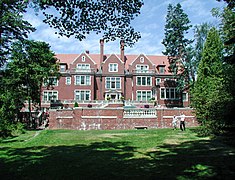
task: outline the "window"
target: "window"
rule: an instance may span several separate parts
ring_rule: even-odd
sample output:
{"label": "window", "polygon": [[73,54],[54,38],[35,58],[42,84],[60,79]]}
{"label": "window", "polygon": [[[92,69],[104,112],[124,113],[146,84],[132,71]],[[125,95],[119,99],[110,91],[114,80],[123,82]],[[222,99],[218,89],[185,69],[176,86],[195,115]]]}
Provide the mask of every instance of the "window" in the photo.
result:
{"label": "window", "polygon": [[178,93],[176,89],[174,88],[161,88],[160,91],[161,99],[178,99]]}
{"label": "window", "polygon": [[109,66],[109,72],[118,72],[118,64],[114,63],[110,63]]}
{"label": "window", "polygon": [[137,99],[136,97],[137,101],[147,101],[152,98],[152,92],[150,91],[137,91]]}
{"label": "window", "polygon": [[89,90],[75,90],[74,93],[74,99],[75,101],[90,100],[91,98],[91,91]]}
{"label": "window", "polygon": [[136,72],[140,73],[144,73],[148,72],[149,68],[149,66],[147,65],[142,65],[138,64],[137,66],[136,64]]}
{"label": "window", "polygon": [[71,77],[66,77],[65,85],[66,83],[66,85],[70,85],[71,83]]}
{"label": "window", "polygon": [[85,62],[86,58],[85,56],[82,56],[82,62]]}
{"label": "window", "polygon": [[106,89],[121,89],[121,78],[119,77],[106,77]]}
{"label": "window", "polygon": [[144,57],[140,57],[140,62],[143,63],[144,63]]}
{"label": "window", "polygon": [[159,72],[160,74],[164,74],[165,72],[165,67],[159,67]]}
{"label": "window", "polygon": [[65,72],[66,70],[66,65],[60,65],[60,72]]}
{"label": "window", "polygon": [[161,78],[157,78],[156,81],[156,85],[160,85],[161,81]]}
{"label": "window", "polygon": [[43,101],[58,100],[58,92],[56,91],[43,91]]}
{"label": "window", "polygon": [[184,92],[183,91],[182,96],[184,102],[187,101],[188,101],[188,93]]}
{"label": "window", "polygon": [[77,68],[76,71],[79,72],[90,72],[90,64],[77,64]]}
{"label": "window", "polygon": [[137,83],[135,83],[139,86],[150,86],[152,84],[152,80],[150,76],[146,77],[142,76],[138,76],[140,77],[137,77]]}
{"label": "window", "polygon": [[77,85],[91,85],[91,76],[81,75],[76,75],[75,78],[74,84]]}
{"label": "window", "polygon": [[55,77],[49,77],[49,78],[44,80],[43,85],[46,86],[50,86],[48,85],[53,86],[58,86],[58,79]]}

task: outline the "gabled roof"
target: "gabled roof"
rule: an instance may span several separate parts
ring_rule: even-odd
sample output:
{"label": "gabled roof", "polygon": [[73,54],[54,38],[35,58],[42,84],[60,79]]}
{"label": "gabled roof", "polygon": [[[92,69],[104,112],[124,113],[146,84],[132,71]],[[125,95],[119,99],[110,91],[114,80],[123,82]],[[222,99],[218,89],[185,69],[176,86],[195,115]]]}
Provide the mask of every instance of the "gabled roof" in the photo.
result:
{"label": "gabled roof", "polygon": [[[146,57],[157,67],[159,65],[165,65],[166,69],[166,73],[164,74],[172,74],[170,73],[169,73],[167,68],[169,67],[169,63],[167,57],[168,56],[156,55],[144,55]],[[60,63],[66,63],[69,65],[82,54],[82,53],[80,54],[56,54],[56,59],[57,57],[60,61]],[[137,55],[125,55],[126,60],[125,64],[125,68],[128,69],[129,69],[129,64],[130,64],[137,58],[141,55],[142,55],[144,54],[139,54]],[[90,54],[84,53],[87,55],[97,64],[97,67],[100,67],[100,54]],[[112,55],[113,54],[104,54],[105,57],[106,55],[106,59]],[[119,59],[120,59],[120,55],[116,55]]]}
{"label": "gabled roof", "polygon": [[117,58],[121,63],[125,63],[119,58],[121,57],[116,54],[109,54],[111,55],[107,55],[107,57],[104,61],[104,62],[108,60],[111,56],[113,56],[117,57]]}

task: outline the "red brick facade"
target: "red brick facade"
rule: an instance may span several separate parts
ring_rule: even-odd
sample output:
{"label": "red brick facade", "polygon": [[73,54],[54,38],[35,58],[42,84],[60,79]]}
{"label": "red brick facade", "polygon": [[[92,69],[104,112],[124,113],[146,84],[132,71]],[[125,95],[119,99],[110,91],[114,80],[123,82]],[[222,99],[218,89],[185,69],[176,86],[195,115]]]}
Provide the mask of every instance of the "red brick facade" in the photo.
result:
{"label": "red brick facade", "polygon": [[[57,54],[57,58],[59,59],[61,76],[60,78],[51,89],[43,88],[42,91],[42,104],[46,105],[48,103],[52,100],[59,100],[64,104],[69,104],[72,108],[75,102],[87,102],[97,100],[104,100],[109,99],[117,101],[123,99],[133,101],[146,102],[153,98],[157,107],[161,106],[178,106],[181,101],[180,96],[175,87],[175,82],[172,75],[168,70],[169,64],[166,56],[147,55],[142,54],[134,55],[124,55],[124,42],[120,43],[120,55],[112,54],[108,55],[104,53],[104,41],[100,39],[100,54],[91,54],[87,51],[80,54]],[[189,106],[189,100],[187,92],[184,92],[183,101],[185,107]]]}
{"label": "red brick facade", "polygon": [[[196,120],[193,114],[191,109],[187,108],[168,108],[138,109],[139,113],[129,116],[125,113],[130,110],[121,107],[117,108],[83,108],[81,107],[73,109],[68,109],[50,110],[50,116],[49,129],[66,129],[89,130],[104,130],[125,129],[129,129],[146,128],[150,129],[159,128],[168,128],[172,127],[172,119],[173,115],[179,116],[182,113],[184,113],[186,117],[185,120],[186,124],[186,128],[189,127],[193,127],[198,125]],[[148,111],[153,113],[151,114],[140,114],[141,112]],[[179,122],[178,125],[179,128]]]}

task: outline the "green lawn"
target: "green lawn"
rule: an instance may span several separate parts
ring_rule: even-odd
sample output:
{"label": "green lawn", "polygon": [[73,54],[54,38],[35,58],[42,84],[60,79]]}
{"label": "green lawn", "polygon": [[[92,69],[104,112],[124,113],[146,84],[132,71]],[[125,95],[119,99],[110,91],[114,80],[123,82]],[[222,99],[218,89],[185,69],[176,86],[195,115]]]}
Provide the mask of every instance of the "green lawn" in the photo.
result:
{"label": "green lawn", "polygon": [[184,133],[179,130],[165,129],[159,129],[157,130],[136,130],[92,131],[56,130],[30,131],[20,136],[0,141],[0,177],[5,180],[8,179],[71,179],[211,179],[235,179],[235,149],[219,139],[214,139],[197,137],[192,129],[187,129]]}

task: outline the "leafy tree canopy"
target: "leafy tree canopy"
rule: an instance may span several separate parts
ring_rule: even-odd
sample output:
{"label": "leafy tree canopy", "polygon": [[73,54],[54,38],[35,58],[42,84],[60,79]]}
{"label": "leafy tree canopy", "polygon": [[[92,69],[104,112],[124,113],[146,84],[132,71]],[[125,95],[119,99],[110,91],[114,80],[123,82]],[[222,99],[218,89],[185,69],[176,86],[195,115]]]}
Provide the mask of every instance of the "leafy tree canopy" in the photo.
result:
{"label": "leafy tree canopy", "polygon": [[[43,11],[45,18],[43,21],[48,24],[53,28],[57,29],[59,35],[69,37],[73,35],[80,40],[85,39],[87,34],[91,32],[95,32],[98,34],[104,32],[103,38],[107,41],[112,40],[112,41],[118,38],[125,40],[125,44],[132,45],[140,38],[140,32],[135,32],[134,28],[129,25],[132,19],[140,14],[140,9],[143,5],[143,1],[141,0],[128,1],[124,0],[91,0],[87,1],[81,0],[33,0],[31,5]],[[56,14],[52,14],[46,10],[54,8],[57,12]]]}
{"label": "leafy tree canopy", "polygon": [[12,43],[16,40],[22,40],[25,38],[27,38],[27,34],[35,30],[31,25],[31,24],[24,20],[22,14],[25,13],[26,6],[22,1],[10,0],[12,1],[6,0],[0,0],[0,67],[3,65],[8,58],[8,56],[12,49],[11,47]]}
{"label": "leafy tree canopy", "polygon": [[5,63],[11,51],[11,45],[14,40],[21,40],[27,38],[27,34],[35,30],[28,21],[23,20],[23,14],[26,12],[27,8],[33,8],[37,12],[42,11],[45,17],[43,21],[45,23],[56,29],[56,33],[59,35],[68,37],[73,36],[78,39],[81,40],[85,39],[88,34],[92,32],[99,34],[103,33],[103,38],[107,41],[113,41],[119,38],[125,41],[125,44],[131,46],[141,37],[139,32],[136,32],[130,24],[133,19],[140,14],[140,9],[143,4],[143,0],[134,0],[130,1],[122,0],[88,0],[90,1],[82,0],[6,0],[0,0],[0,67]]}

